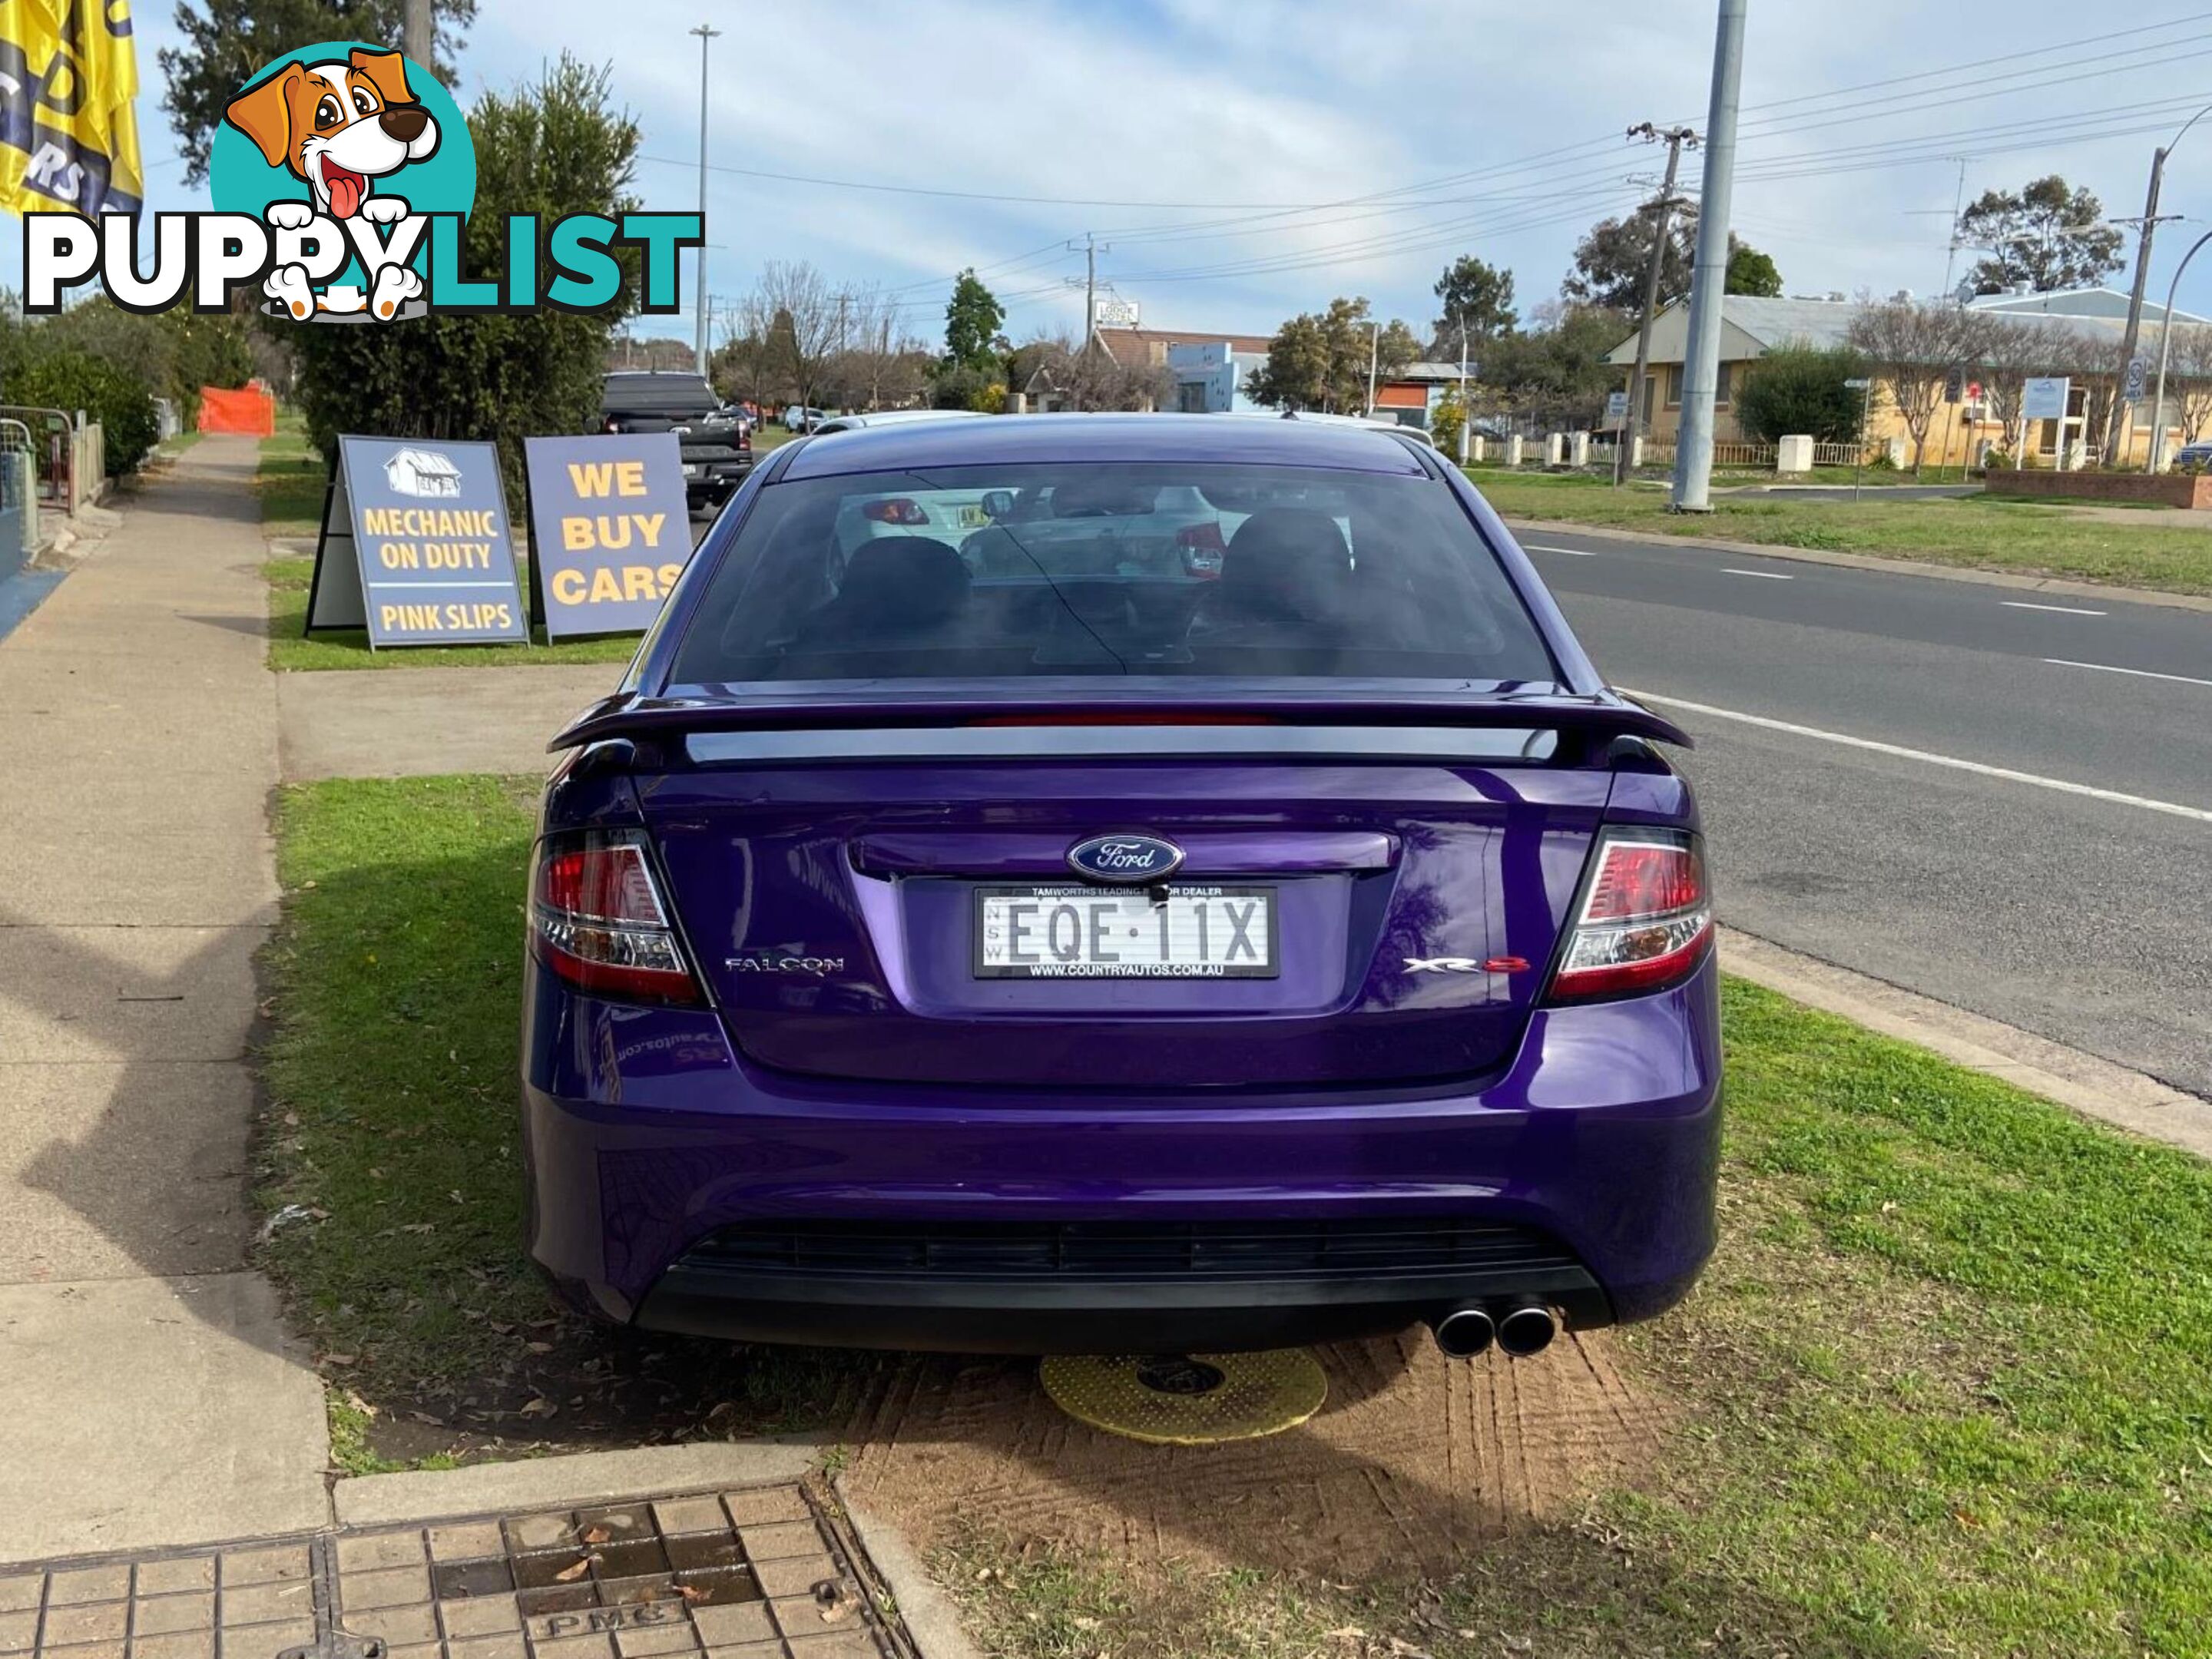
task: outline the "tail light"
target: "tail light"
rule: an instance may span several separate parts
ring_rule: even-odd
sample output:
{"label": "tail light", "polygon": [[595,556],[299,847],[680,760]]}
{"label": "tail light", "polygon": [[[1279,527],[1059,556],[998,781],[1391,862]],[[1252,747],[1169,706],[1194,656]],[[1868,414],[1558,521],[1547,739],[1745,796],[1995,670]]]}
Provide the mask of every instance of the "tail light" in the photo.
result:
{"label": "tail light", "polygon": [[558,977],[580,989],[615,997],[691,1005],[702,1000],[640,843],[626,839],[596,835],[579,844],[540,848],[533,876],[531,928],[538,956]]}
{"label": "tail light", "polygon": [[1711,948],[1713,927],[1710,896],[1701,852],[1693,841],[1653,831],[1607,831],[1600,843],[1597,862],[1550,987],[1547,1001],[1565,1002],[1642,994],[1674,987],[1694,972]]}
{"label": "tail light", "polygon": [[1184,527],[1177,532],[1175,540],[1187,575],[1205,580],[1217,579],[1220,574],[1225,560],[1226,548],[1218,523],[1208,521]]}
{"label": "tail light", "polygon": [[875,522],[902,526],[925,526],[928,523],[927,514],[919,502],[908,498],[890,498],[866,502],[862,508],[864,517]]}

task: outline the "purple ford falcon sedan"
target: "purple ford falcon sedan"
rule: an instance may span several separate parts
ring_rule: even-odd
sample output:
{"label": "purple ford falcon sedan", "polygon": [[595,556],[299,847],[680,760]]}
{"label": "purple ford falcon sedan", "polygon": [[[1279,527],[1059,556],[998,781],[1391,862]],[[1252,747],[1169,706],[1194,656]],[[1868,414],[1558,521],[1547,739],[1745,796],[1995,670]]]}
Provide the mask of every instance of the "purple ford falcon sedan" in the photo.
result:
{"label": "purple ford falcon sedan", "polygon": [[1504,526],[1433,452],[1384,434],[1308,422],[1152,414],[910,423],[791,444],[758,469],[697,550],[620,689],[561,734],[534,855],[522,1058],[532,1255],[579,1306],[642,1328],[762,1340],[1022,1352],[1223,1351],[1383,1333],[1426,1321],[1448,1352],[1537,1352],[1559,1328],[1650,1318],[1684,1297],[1711,1249],[1721,1076],[1710,902],[1694,802],[1656,747],[1683,734],[1605,686]]}

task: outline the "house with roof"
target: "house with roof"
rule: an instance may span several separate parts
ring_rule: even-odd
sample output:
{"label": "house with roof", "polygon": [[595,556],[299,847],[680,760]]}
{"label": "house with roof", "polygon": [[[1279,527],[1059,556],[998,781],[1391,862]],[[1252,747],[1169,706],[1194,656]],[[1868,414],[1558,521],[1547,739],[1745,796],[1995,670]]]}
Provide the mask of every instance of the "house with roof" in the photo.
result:
{"label": "house with roof", "polygon": [[[2050,371],[2073,378],[2066,419],[2030,422],[2029,453],[2050,459],[2086,437],[2092,380],[2110,381],[2115,373],[2129,296],[2105,289],[2064,293],[1984,295],[1970,306],[2002,323],[2039,327],[2057,337],[2075,361],[2053,363]],[[1839,296],[1775,298],[1729,295],[1723,301],[1714,438],[1721,443],[1746,441],[1735,416],[1735,392],[1765,353],[1789,344],[1829,348],[1846,344],[1852,324],[1873,302]],[[1655,441],[1672,441],[1679,427],[1687,331],[1687,304],[1678,301],[1654,319],[1649,367],[1640,394],[1640,424]],[[1975,457],[1986,444],[2004,444],[2007,436],[1986,404],[1978,400],[1970,370],[1964,399],[1931,425],[1925,459],[1929,465],[1955,465]],[[1877,381],[1868,438],[1878,445],[1908,435],[1892,395]],[[2142,461],[2148,450],[2148,410],[2137,404],[2131,411],[2123,449]],[[2140,351],[2153,358],[2163,307],[2145,303]],[[1626,375],[1633,372],[1638,341],[1632,332],[1605,357]],[[2176,310],[2177,328],[2206,320]],[[2180,441],[2177,430],[2169,432],[2169,450]],[[1942,377],[1941,368],[1931,368],[1930,380]]]}
{"label": "house with roof", "polygon": [[1243,388],[1250,374],[1263,366],[1272,342],[1268,337],[1204,331],[1182,331],[1101,325],[1095,337],[1119,363],[1131,367],[1147,366],[1167,368],[1174,376],[1175,390],[1167,408],[1182,412],[1243,412],[1267,407],[1251,399]]}

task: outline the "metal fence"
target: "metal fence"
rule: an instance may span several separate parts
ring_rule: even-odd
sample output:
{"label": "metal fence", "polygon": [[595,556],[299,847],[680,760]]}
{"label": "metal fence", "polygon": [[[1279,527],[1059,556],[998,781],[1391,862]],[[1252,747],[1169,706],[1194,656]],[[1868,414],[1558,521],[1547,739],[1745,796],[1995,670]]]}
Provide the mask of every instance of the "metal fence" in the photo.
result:
{"label": "metal fence", "polygon": [[0,418],[0,574],[11,574],[21,568],[34,550],[36,518],[35,453],[27,425],[18,420]]}
{"label": "metal fence", "polygon": [[1870,447],[1856,441],[1836,442],[1815,442],[1813,447],[1813,463],[1815,467],[1852,467],[1862,464]]}
{"label": "metal fence", "polygon": [[1712,464],[1716,468],[1773,471],[1778,461],[1778,447],[1774,445],[1752,442],[1716,442],[1713,446]]}

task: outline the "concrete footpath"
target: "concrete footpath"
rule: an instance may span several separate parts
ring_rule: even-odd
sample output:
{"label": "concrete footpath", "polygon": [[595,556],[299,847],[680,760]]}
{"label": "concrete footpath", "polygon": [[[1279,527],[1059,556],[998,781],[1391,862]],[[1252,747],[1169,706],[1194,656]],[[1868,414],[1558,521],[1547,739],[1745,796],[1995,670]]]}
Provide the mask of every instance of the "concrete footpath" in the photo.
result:
{"label": "concrete footpath", "polygon": [[12,855],[0,867],[0,1103],[10,1127],[0,1142],[0,1561],[296,1530],[326,1522],[325,1410],[318,1378],[286,1340],[270,1285],[246,1267],[248,1137],[254,1094],[245,1049],[257,1009],[252,958],[275,918],[276,890],[266,812],[277,774],[276,689],[264,663],[265,599],[251,440],[208,438],[145,488],[110,537],[0,647],[0,697],[16,736],[0,817]]}

